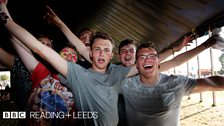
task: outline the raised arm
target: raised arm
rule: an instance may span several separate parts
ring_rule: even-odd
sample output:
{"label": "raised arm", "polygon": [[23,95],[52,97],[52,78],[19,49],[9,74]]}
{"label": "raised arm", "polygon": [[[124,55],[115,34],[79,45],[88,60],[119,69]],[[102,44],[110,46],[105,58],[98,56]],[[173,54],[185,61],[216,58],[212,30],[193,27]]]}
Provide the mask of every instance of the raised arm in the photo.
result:
{"label": "raised arm", "polygon": [[193,88],[192,93],[197,93],[207,91],[219,91],[224,90],[224,77],[222,76],[212,76],[210,77],[204,78],[200,78],[196,80],[196,86]]}
{"label": "raised arm", "polygon": [[22,61],[23,63],[30,73],[32,73],[34,69],[35,69],[39,62],[37,59],[36,61],[36,59],[28,48],[17,39],[15,37],[11,36],[10,38],[12,46],[14,47],[18,55]]}
{"label": "raised arm", "polygon": [[[62,58],[59,54],[52,49],[44,45],[39,41],[31,34],[26,30],[14,22],[11,18],[7,18],[4,13],[2,14],[1,15],[1,22],[5,27],[11,35],[15,36],[17,39],[23,43],[30,49],[35,53],[36,53],[42,57],[45,60],[49,63],[59,72],[64,76],[66,77],[67,71],[67,61]],[[0,3],[3,4],[5,3]]]}
{"label": "raised arm", "polygon": [[215,37],[210,37],[210,38],[205,41],[205,42],[193,49],[183,53],[179,55],[168,61],[166,61],[160,64],[160,72],[162,72],[174,67],[178,66],[186,62],[195,56],[211,46],[216,42],[215,39]]}
{"label": "raised arm", "polygon": [[191,36],[185,36],[183,41],[179,44],[176,46],[161,53],[159,59],[161,63],[163,61],[175,52],[177,52],[181,50],[184,46],[189,46],[189,43],[191,43],[193,39],[193,35],[189,35]]}
{"label": "raised arm", "polygon": [[49,21],[47,22],[55,25],[61,29],[61,30],[67,38],[70,43],[75,46],[78,52],[87,60],[91,63],[92,61],[90,59],[89,54],[89,50],[78,37],[74,34],[73,33],[66,25],[53,11],[48,5],[47,7],[48,11],[46,15],[45,14],[45,18]]}
{"label": "raised arm", "polygon": [[[172,49],[168,50],[161,54],[160,55],[159,60],[163,60],[165,59],[172,54],[173,54],[174,50],[176,52],[181,50],[184,46],[189,46],[189,44],[193,38],[192,36],[185,36],[184,40],[177,46]],[[171,68],[179,65],[185,62],[191,58],[186,59],[188,58],[186,57],[182,58],[183,54],[175,58],[168,62],[165,62],[161,64],[160,70],[164,71]],[[135,64],[133,65],[132,65],[130,70],[127,76],[128,77],[133,76],[137,74],[138,74],[138,70]],[[203,46],[202,48],[201,46],[200,48],[186,54],[184,55],[191,55],[191,53],[197,55],[195,54],[201,53],[199,52],[204,50]],[[172,63],[177,63],[175,64]],[[180,59],[180,63],[179,61]]]}

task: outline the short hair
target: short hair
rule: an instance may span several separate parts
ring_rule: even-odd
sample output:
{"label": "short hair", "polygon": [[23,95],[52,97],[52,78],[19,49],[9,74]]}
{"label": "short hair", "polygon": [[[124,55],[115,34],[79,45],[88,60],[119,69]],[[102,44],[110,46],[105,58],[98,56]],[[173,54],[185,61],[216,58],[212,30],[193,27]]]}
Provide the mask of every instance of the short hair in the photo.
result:
{"label": "short hair", "polygon": [[131,39],[124,39],[126,40],[122,40],[119,45],[119,51],[118,49],[119,53],[119,55],[121,50],[120,49],[125,46],[131,44],[133,44],[137,49],[137,45],[135,41]]}
{"label": "short hair", "polygon": [[107,33],[103,32],[96,32],[92,38],[90,40],[90,47],[92,50],[92,47],[96,39],[101,38],[99,39],[109,40],[111,43],[114,48],[114,44],[115,45],[114,41],[111,36],[110,37]]}
{"label": "short hair", "polygon": [[52,44],[53,42],[53,41],[50,36],[42,34],[41,34],[37,36],[37,39],[42,38],[48,38]]}
{"label": "short hair", "polygon": [[85,31],[89,31],[93,34],[91,35],[94,35],[94,31],[91,29],[87,27],[85,27],[81,29],[78,34],[78,36],[79,38],[81,34]]}
{"label": "short hair", "polygon": [[41,34],[36,37],[38,38],[46,38],[51,39],[51,37],[49,35]]}
{"label": "short hair", "polygon": [[153,42],[149,42],[147,43],[142,43],[138,48],[136,52],[136,56],[137,58],[137,54],[140,49],[145,48],[151,48],[155,49],[159,57],[158,49],[157,51],[155,44]]}

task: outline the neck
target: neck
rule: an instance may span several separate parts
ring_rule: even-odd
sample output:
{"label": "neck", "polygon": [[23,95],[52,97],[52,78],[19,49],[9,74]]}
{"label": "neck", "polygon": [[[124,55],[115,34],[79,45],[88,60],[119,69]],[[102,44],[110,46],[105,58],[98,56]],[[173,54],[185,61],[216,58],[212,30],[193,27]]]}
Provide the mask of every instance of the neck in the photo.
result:
{"label": "neck", "polygon": [[155,74],[155,75],[149,77],[141,76],[140,74],[140,79],[143,84],[151,86],[155,86],[155,85],[159,80],[159,74]]}
{"label": "neck", "polygon": [[100,69],[93,65],[92,65],[91,69],[94,71],[101,73],[106,73],[107,68],[106,70],[106,68]]}

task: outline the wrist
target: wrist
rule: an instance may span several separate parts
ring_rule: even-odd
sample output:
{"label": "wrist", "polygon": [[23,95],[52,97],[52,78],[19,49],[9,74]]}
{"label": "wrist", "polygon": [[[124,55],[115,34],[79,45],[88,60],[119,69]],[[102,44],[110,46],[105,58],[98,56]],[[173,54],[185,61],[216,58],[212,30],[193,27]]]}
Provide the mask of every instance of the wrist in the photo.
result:
{"label": "wrist", "polygon": [[7,19],[10,18],[3,12],[1,12],[0,15],[0,25],[5,25],[7,23]]}
{"label": "wrist", "polygon": [[172,54],[174,54],[176,52],[174,47],[171,47]]}
{"label": "wrist", "polygon": [[210,48],[208,47],[212,46],[212,43],[208,41],[205,42],[201,44],[206,48]]}

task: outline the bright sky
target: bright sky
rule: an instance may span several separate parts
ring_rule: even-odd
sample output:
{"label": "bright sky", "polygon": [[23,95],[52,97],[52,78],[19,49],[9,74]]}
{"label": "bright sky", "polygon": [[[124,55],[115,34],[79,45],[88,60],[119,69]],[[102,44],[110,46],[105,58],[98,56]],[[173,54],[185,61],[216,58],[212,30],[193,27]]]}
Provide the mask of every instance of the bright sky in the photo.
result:
{"label": "bright sky", "polygon": [[[210,52],[213,52],[212,53],[213,59],[213,67],[214,71],[219,71],[221,68],[221,64],[218,58],[220,57],[222,53],[224,53],[219,50],[215,49],[211,49],[213,50],[211,51],[210,50],[209,48],[198,55],[200,62],[200,69],[211,69],[211,67]],[[198,68],[197,61],[197,56],[193,58],[188,62],[189,66],[189,70],[192,70],[196,72]],[[178,71],[187,71],[187,63],[184,64],[175,68],[177,72]],[[197,39],[197,45],[199,45],[208,39],[208,35],[202,37]],[[193,41],[192,46],[188,47],[187,46],[187,50],[193,49],[196,45],[196,41]],[[175,53],[175,56],[186,51],[186,48],[185,48],[180,51],[181,52]],[[221,35],[224,39],[224,27],[222,27]],[[172,56],[167,59],[170,59],[174,56]]]}

